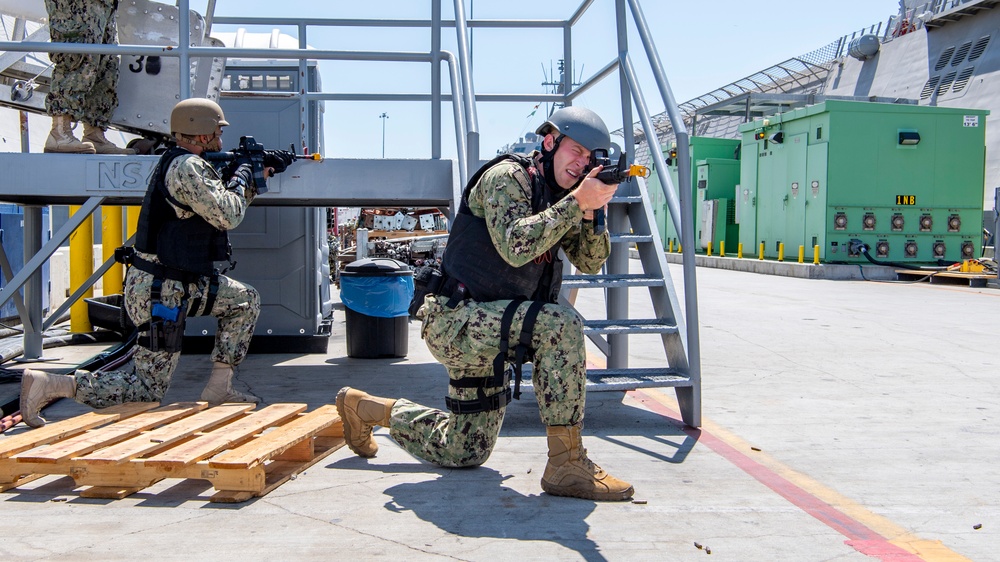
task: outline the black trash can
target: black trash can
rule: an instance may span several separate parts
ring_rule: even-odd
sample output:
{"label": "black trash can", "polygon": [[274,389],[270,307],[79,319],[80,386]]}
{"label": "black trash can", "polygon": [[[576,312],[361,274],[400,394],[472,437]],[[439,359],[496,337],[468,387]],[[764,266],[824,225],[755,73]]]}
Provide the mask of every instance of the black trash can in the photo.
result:
{"label": "black trash can", "polygon": [[346,310],[346,338],[348,357],[359,358],[406,357],[408,350],[408,308],[414,294],[413,273],[405,263],[387,258],[365,258],[348,264],[341,274],[341,298]]}

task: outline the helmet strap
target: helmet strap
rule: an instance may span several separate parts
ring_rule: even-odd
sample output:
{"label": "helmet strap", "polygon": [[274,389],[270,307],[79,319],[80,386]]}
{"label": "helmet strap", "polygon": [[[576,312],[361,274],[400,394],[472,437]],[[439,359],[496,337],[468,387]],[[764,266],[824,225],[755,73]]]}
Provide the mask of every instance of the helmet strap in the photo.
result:
{"label": "helmet strap", "polygon": [[562,190],[555,179],[554,170],[554,156],[559,147],[564,135],[560,135],[555,138],[553,146],[551,150],[546,150],[543,142],[540,161],[543,166],[543,177],[548,187],[552,190],[557,193]]}
{"label": "helmet strap", "polygon": [[212,133],[211,137],[207,143],[199,142],[201,141],[194,140],[188,141],[194,145],[200,147],[206,151],[214,151],[210,144],[220,136],[217,131]]}

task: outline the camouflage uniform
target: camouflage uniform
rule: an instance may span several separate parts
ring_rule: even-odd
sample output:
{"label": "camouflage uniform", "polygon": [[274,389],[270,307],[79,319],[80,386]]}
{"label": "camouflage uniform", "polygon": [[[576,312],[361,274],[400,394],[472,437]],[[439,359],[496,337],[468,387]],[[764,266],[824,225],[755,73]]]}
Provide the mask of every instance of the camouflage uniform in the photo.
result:
{"label": "camouflage uniform", "polygon": [[[50,58],[54,64],[49,94],[46,101],[48,115],[70,115],[74,121],[88,123],[102,129],[107,129],[112,115],[118,104],[116,89],[119,69],[119,56],[113,55],[51,53]],[[116,17],[117,0],[44,0],[49,16],[50,37],[52,42],[67,43],[117,44]]]}
{"label": "camouflage uniform", "polygon": [[[193,212],[174,207],[180,218],[188,218],[196,213],[217,228],[227,230],[234,228],[243,220],[246,209],[253,197],[252,189],[248,195],[228,190],[214,168],[203,159],[194,155],[183,155],[173,160],[167,171],[165,182],[170,193],[179,201],[192,208]],[[181,353],[153,352],[137,345],[134,371],[121,371],[94,373],[81,370],[76,371],[77,392],[76,400],[96,408],[101,408],[124,402],[161,400],[169,385],[170,379]],[[218,293],[210,314],[219,320],[212,360],[236,366],[244,359],[260,310],[259,293],[251,286],[220,275]],[[148,321],[151,315],[151,289],[153,278],[151,274],[132,267],[126,276],[125,305],[130,318],[138,326]],[[201,303],[199,310],[188,310],[188,316],[209,314],[204,309],[207,291],[208,277],[202,277],[199,281],[188,285],[189,296],[188,305],[196,301]],[[178,307],[184,295],[182,283],[167,279],[161,287],[161,301],[168,307]],[[136,253],[144,260],[160,263],[154,254]]]}
{"label": "camouflage uniform", "polygon": [[[533,214],[530,195],[514,174],[519,165],[505,161],[488,170],[469,196],[469,205],[475,215],[485,218],[494,245],[507,262],[521,266],[559,243],[572,263],[585,273],[597,273],[611,251],[608,233],[595,234],[591,222],[583,222],[583,213],[574,197],[566,197],[540,213]],[[573,308],[546,303],[538,314],[532,336],[534,354],[532,382],[544,425],[569,425],[583,422],[585,400],[585,350],[581,320]],[[399,399],[391,411],[390,436],[412,455],[439,465],[453,467],[480,465],[487,460],[494,446],[503,420],[505,408],[487,412],[457,415]],[[422,336],[434,357],[447,367],[450,379],[490,376],[493,372],[492,361],[499,352],[501,317],[510,300],[487,302],[466,301],[451,309],[444,305],[445,297],[428,296],[417,315],[423,318]],[[510,342],[517,342],[529,301],[518,308],[511,325]],[[452,399],[466,400],[475,399],[477,390],[448,388]],[[486,389],[488,395],[503,389]]]}

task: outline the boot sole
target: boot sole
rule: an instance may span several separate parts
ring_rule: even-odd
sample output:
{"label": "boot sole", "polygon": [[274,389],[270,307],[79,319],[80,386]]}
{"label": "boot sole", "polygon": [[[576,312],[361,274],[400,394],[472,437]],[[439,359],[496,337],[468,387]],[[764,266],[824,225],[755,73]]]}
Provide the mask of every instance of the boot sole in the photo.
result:
{"label": "boot sole", "polygon": [[632,498],[634,494],[634,488],[630,486],[629,488],[621,492],[605,493],[583,492],[577,492],[554,486],[548,484],[542,480],[541,485],[543,491],[551,495],[563,497],[570,497],[595,501],[626,501]]}
{"label": "boot sole", "polygon": [[352,389],[349,387],[344,387],[338,392],[335,403],[340,417],[344,427],[344,431],[345,441],[351,451],[357,455],[364,458],[371,458],[375,456],[375,453],[370,453],[357,449],[352,443],[350,437],[352,430],[348,422],[348,418],[345,414],[346,410],[346,393]]}

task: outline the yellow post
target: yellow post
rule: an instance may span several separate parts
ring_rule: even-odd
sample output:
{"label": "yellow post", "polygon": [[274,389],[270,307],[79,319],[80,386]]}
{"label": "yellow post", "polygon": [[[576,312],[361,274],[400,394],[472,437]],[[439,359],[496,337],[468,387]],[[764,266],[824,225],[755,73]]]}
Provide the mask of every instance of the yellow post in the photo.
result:
{"label": "yellow post", "polygon": [[820,263],[819,260],[820,249],[819,245],[814,245],[813,251],[814,249],[813,263],[814,265],[818,265]]}
{"label": "yellow post", "polygon": [[743,243],[738,243],[737,250],[737,255],[738,259],[742,259],[743,257]]}
{"label": "yellow post", "polygon": [[668,240],[668,247],[667,251],[670,253],[674,252],[673,251],[673,240],[672,238]]}
{"label": "yellow post", "polygon": [[719,246],[719,256],[721,257],[725,257],[725,244],[724,240],[721,240]]}
{"label": "yellow post", "polygon": [[126,212],[127,230],[126,238],[132,236],[137,230],[140,207],[136,206],[130,206],[125,208]]}
{"label": "yellow post", "polygon": [[[124,208],[116,206],[102,207],[102,257],[105,262],[114,256],[114,250],[123,245],[123,220]],[[123,264],[116,263],[103,275],[103,295],[121,294],[123,290]]]}
{"label": "yellow post", "polygon": [[[93,217],[88,217],[81,224],[70,236],[70,290],[73,294],[93,274]],[[82,298],[93,297],[93,289],[89,288],[78,301],[71,306],[70,331],[74,333],[85,333],[93,330],[87,312],[87,304]],[[70,216],[80,211],[80,206],[70,206]]]}
{"label": "yellow post", "polygon": [[682,253],[682,247],[680,243],[678,241],[677,251],[678,253]]}
{"label": "yellow post", "polygon": [[765,243],[761,242],[759,246],[759,260],[764,260],[765,247]]}
{"label": "yellow post", "polygon": [[706,255],[708,256],[712,256],[712,243],[710,240],[707,244]]}
{"label": "yellow post", "polygon": [[798,263],[804,263],[804,245],[800,245],[798,249]]}
{"label": "yellow post", "polygon": [[778,258],[777,258],[779,262],[783,262],[784,260],[784,244],[782,241],[780,244],[779,242],[778,253]]}

